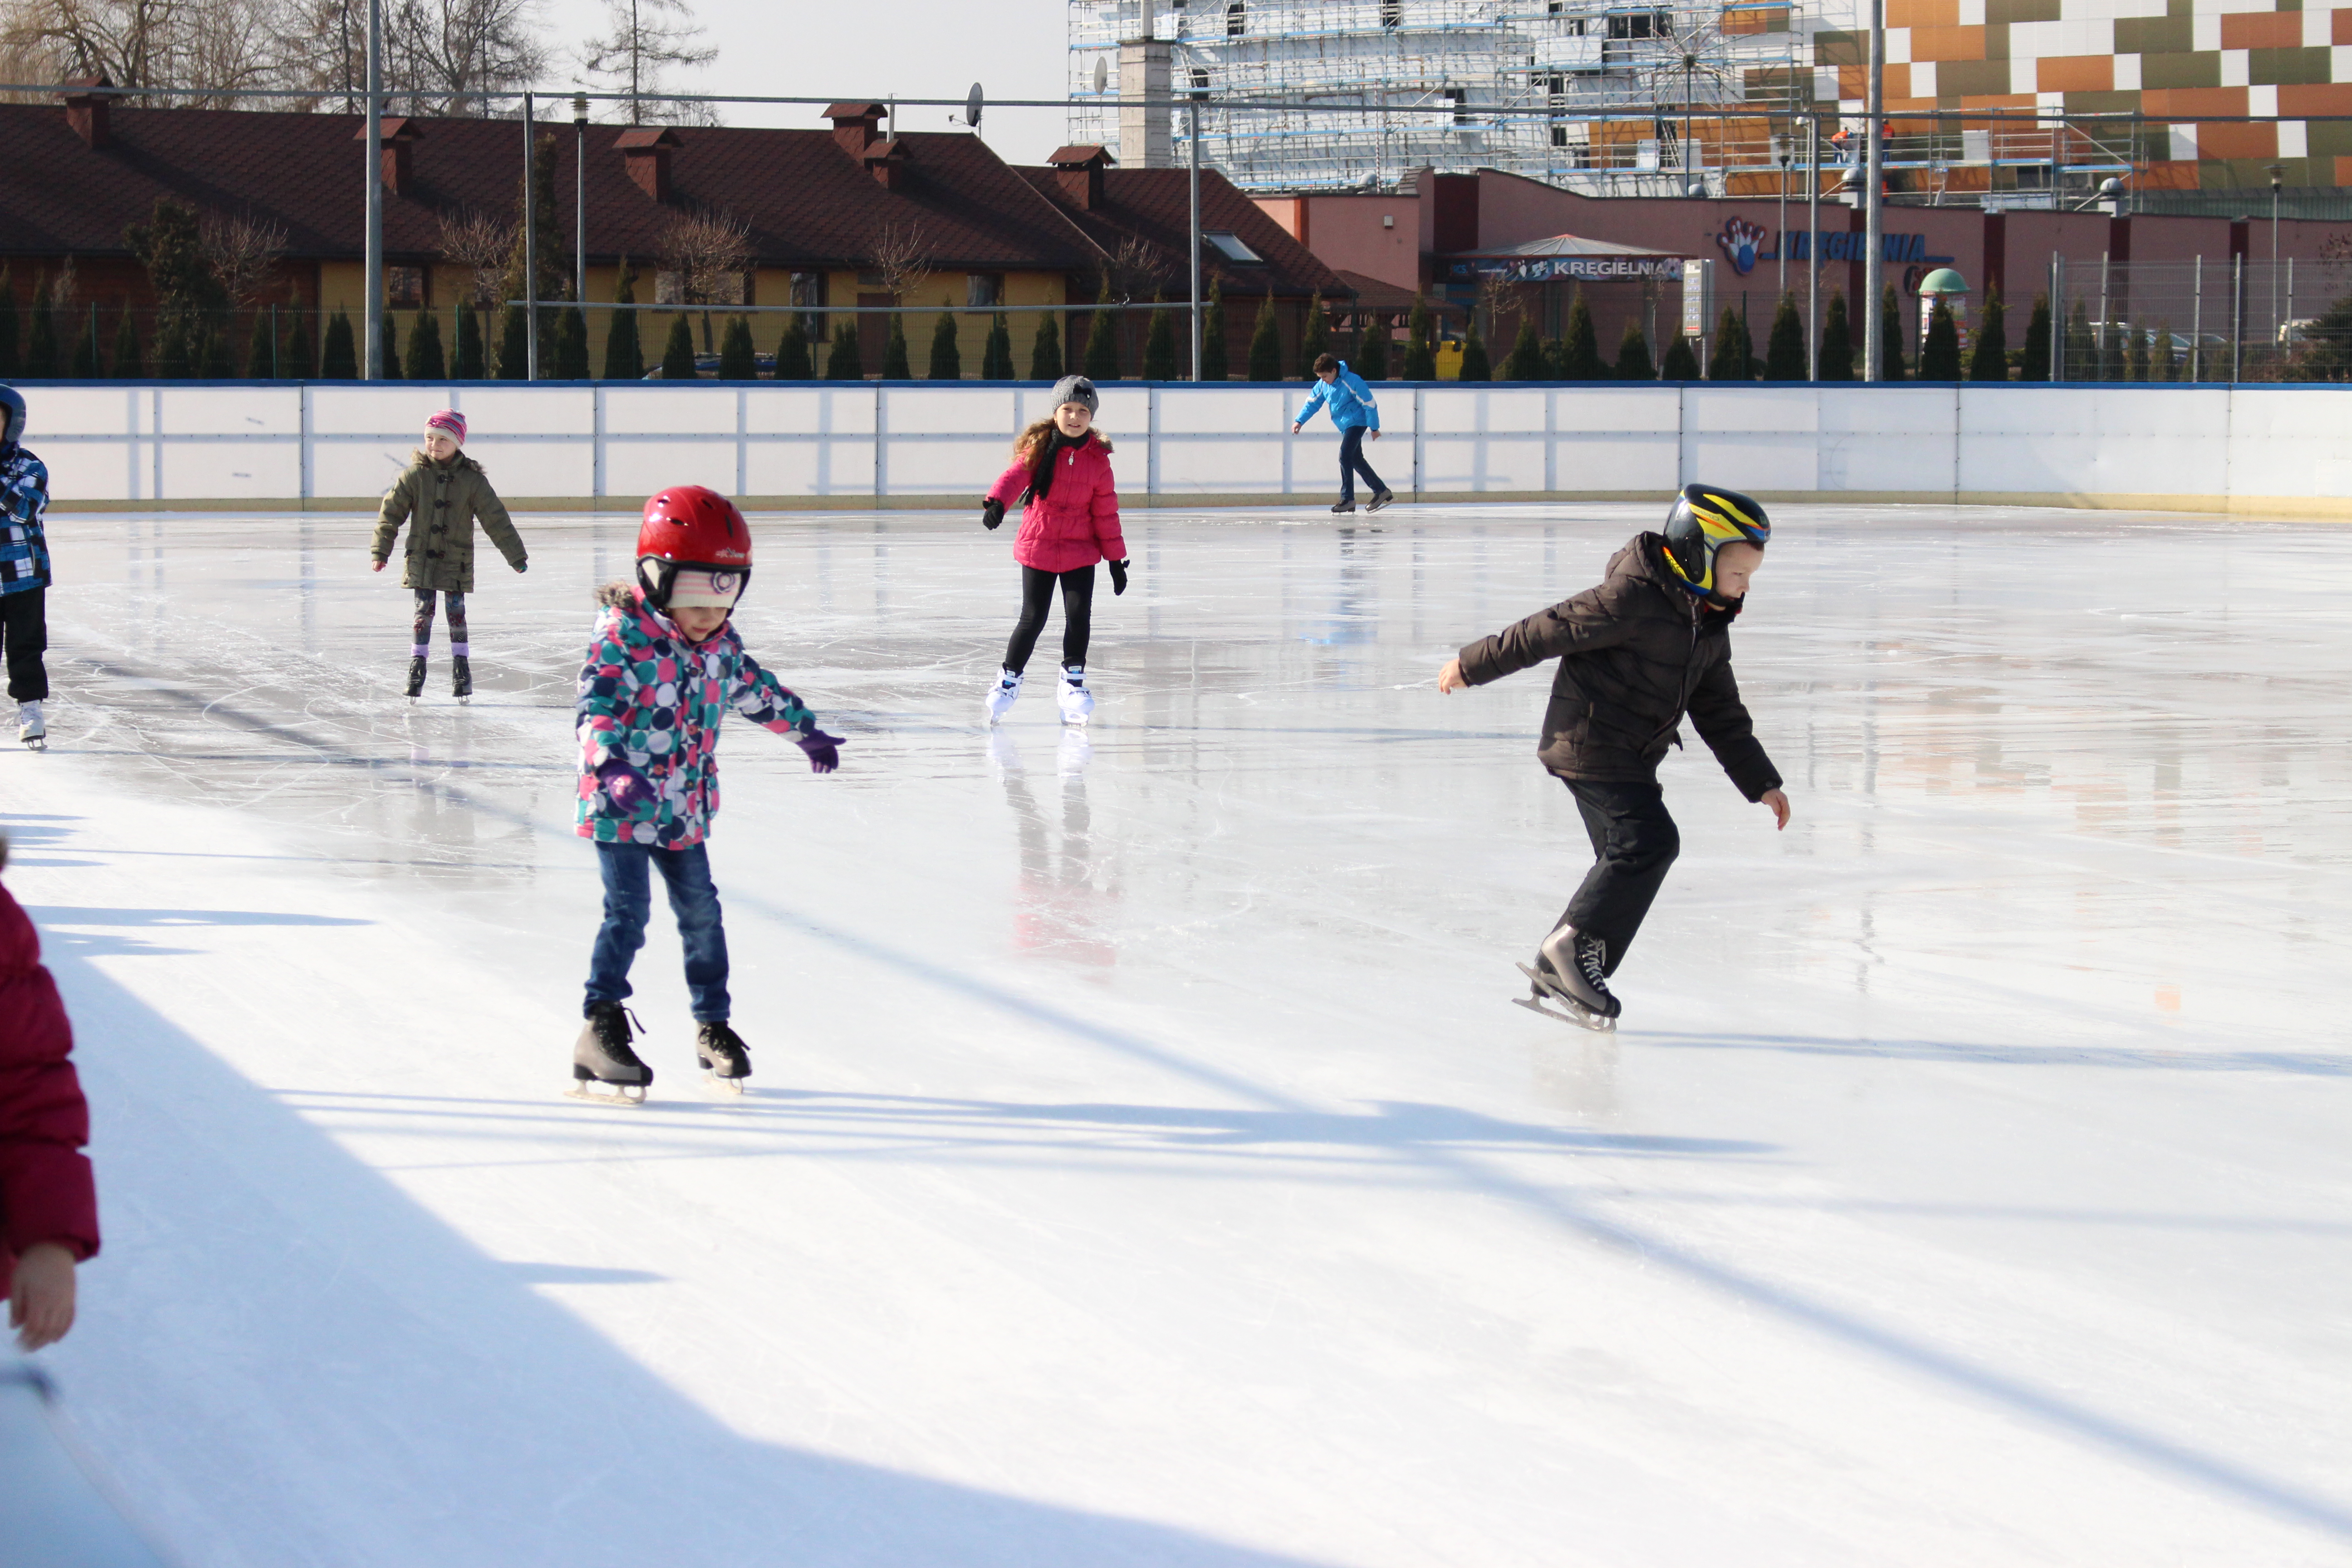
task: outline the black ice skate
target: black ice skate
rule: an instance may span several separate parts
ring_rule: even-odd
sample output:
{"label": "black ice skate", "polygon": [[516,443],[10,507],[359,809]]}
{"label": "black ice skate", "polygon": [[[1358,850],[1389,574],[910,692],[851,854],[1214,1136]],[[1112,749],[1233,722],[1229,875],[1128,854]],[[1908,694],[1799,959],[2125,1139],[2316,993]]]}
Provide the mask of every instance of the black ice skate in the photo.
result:
{"label": "black ice skate", "polygon": [[[585,1024],[576,1042],[572,1069],[575,1084],[566,1096],[604,1105],[635,1106],[645,1104],[646,1090],[654,1078],[648,1066],[635,1055],[629,1042],[633,1033],[642,1031],[632,1015],[618,1003],[591,1004]],[[590,1087],[593,1084],[608,1085],[612,1092],[601,1092]]]}
{"label": "black ice skate", "polygon": [[1367,512],[1377,512],[1390,504],[1394,500],[1392,492],[1384,489],[1378,492],[1368,504],[1366,508]]}
{"label": "black ice skate", "polygon": [[468,703],[473,690],[473,687],[468,657],[464,656],[453,656],[453,696],[461,702]]}
{"label": "black ice skate", "polygon": [[413,703],[421,694],[426,677],[426,658],[421,655],[412,656],[408,670],[406,695]]}
{"label": "black ice skate", "polygon": [[[1605,945],[1600,938],[1580,933],[1563,923],[1542,942],[1535,966],[1518,965],[1531,982],[1531,996],[1516,1000],[1518,1005],[1562,1021],[1599,1032],[1613,1032],[1622,1006],[1605,984]],[[1549,1000],[1565,1010],[1556,1011],[1542,1005]]]}
{"label": "black ice skate", "polygon": [[743,1080],[752,1074],[746,1044],[725,1021],[707,1021],[698,1024],[696,1048],[698,1065],[704,1069],[709,1085],[719,1091],[739,1095],[744,1093]]}
{"label": "black ice skate", "polygon": [[1357,509],[1356,504],[1351,500],[1342,500],[1334,504],[1330,509],[1331,512],[1335,514],[1353,513]]}

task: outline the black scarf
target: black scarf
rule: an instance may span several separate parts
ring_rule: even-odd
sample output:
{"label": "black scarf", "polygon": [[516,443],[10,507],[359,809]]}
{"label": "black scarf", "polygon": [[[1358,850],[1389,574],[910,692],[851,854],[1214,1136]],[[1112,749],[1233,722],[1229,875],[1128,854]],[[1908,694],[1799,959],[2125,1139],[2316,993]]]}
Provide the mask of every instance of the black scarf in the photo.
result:
{"label": "black scarf", "polygon": [[1033,498],[1042,501],[1049,494],[1058,465],[1055,460],[1063,450],[1082,446],[1093,437],[1091,428],[1076,437],[1068,437],[1058,427],[1052,431],[1041,445],[1039,457],[1033,468],[1031,484],[1015,504],[1025,506]]}

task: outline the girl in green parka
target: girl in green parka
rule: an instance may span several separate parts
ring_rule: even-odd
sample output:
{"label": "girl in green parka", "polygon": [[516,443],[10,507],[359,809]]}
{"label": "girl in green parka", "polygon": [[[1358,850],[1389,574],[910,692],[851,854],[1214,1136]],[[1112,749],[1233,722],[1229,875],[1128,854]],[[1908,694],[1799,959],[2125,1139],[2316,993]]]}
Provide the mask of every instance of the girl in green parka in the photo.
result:
{"label": "girl in green parka", "polygon": [[479,464],[460,452],[467,427],[462,413],[446,409],[433,414],[425,423],[421,450],[383,497],[371,550],[374,571],[384,569],[402,524],[413,521],[405,550],[403,584],[415,592],[412,652],[405,694],[414,701],[423,690],[437,595],[446,595],[453,668],[453,695],[463,701],[472,694],[465,596],[474,588],[474,521],[478,521],[516,574],[527,571],[526,551],[507,510]]}

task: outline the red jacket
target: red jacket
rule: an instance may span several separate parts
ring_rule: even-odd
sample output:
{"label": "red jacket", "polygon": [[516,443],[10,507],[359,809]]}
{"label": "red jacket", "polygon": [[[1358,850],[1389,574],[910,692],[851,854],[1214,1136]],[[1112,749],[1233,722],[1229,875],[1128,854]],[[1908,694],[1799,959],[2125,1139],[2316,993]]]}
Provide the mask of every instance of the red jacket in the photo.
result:
{"label": "red jacket", "polygon": [[100,1244],[92,1171],[80,1149],[88,1141],[89,1114],[70,1059],[71,1028],[52,976],[40,963],[38,936],[29,918],[5,888],[0,888],[0,1299],[5,1299],[16,1256],[37,1242],[63,1243],[80,1260],[97,1253]]}
{"label": "red jacket", "polygon": [[[1048,495],[1033,498],[1024,510],[1013,553],[1021,564],[1055,573],[1093,565],[1104,560],[1125,560],[1129,556],[1119,527],[1117,495],[1107,442],[1092,431],[1082,444],[1063,448],[1056,456],[1057,470]],[[1016,460],[989,490],[988,497],[1008,506],[1031,483],[1030,465]]]}

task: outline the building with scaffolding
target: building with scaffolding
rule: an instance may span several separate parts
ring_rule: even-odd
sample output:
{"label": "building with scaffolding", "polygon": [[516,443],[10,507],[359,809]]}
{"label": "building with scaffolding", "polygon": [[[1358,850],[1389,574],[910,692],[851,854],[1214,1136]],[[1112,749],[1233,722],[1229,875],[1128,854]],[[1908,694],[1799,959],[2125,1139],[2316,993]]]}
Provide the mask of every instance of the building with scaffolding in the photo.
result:
{"label": "building with scaffolding", "polygon": [[[1196,103],[1202,160],[1251,191],[1394,190],[1415,171],[1501,170],[1589,195],[1738,196],[1775,189],[1805,168],[1807,124],[1821,127],[1825,185],[1843,180],[1859,150],[1867,43],[1856,0],[1736,0],[1636,6],[1613,0],[1069,0],[1070,140],[1108,145],[1127,167],[1184,162]],[[2247,0],[1887,0],[1888,195],[1899,204],[2063,208],[2105,195],[2138,210],[2222,213],[2281,188],[2287,212],[2342,218],[2352,143],[2352,9],[2251,9]]]}

